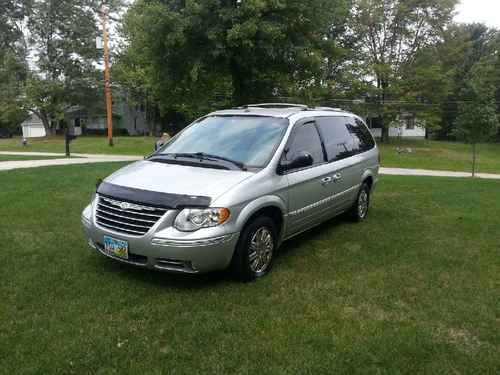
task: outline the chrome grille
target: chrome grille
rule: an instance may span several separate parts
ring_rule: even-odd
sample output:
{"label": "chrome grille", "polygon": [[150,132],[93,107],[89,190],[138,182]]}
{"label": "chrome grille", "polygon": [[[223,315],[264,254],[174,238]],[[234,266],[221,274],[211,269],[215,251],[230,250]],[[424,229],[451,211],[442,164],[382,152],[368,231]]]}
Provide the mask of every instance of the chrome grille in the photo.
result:
{"label": "chrome grille", "polygon": [[99,195],[98,198],[96,212],[96,222],[101,226],[115,231],[137,236],[141,236],[147,233],[151,228],[166,213],[167,209],[151,206],[138,204],[114,199],[110,197]]}

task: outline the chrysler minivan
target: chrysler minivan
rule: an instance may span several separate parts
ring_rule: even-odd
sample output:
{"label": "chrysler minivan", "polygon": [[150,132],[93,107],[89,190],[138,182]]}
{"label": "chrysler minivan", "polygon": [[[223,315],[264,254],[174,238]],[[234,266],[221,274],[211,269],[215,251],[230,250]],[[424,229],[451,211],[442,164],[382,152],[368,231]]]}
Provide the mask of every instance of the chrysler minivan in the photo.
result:
{"label": "chrysler minivan", "polygon": [[99,182],[93,200],[82,212],[82,222],[90,247],[108,257],[137,266],[178,273],[199,273],[230,268],[244,280],[251,280],[269,273],[279,246],[285,241],[343,212],[357,222],[367,218],[371,196],[378,179],[379,153],[371,133],[360,117],[340,109],[279,103],[252,105],[210,113],[194,122],[145,159],[126,166]]}

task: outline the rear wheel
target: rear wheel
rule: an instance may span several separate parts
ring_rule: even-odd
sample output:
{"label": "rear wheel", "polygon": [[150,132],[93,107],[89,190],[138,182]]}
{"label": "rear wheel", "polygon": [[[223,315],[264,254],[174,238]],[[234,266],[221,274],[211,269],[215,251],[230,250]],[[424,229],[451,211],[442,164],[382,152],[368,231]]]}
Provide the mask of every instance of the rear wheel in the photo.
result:
{"label": "rear wheel", "polygon": [[267,274],[270,270],[273,263],[276,247],[276,228],[273,220],[268,217],[263,216],[252,220],[244,229],[241,234],[233,257],[232,268],[236,275],[241,279],[245,281],[250,281],[261,277]]}
{"label": "rear wheel", "polygon": [[363,183],[358,193],[357,198],[350,210],[349,213],[350,216],[354,221],[359,222],[363,221],[366,217],[368,213],[370,201],[370,188],[367,183]]}

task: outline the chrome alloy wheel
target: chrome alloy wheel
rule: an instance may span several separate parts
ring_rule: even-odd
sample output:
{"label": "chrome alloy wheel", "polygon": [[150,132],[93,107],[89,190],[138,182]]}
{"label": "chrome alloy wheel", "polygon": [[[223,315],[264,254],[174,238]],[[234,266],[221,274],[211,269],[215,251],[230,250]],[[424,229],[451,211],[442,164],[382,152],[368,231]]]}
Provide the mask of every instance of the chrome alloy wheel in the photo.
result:
{"label": "chrome alloy wheel", "polygon": [[366,216],[368,209],[369,199],[367,191],[364,189],[359,193],[358,200],[358,214],[361,219],[362,219]]}
{"label": "chrome alloy wheel", "polygon": [[274,246],[273,236],[271,231],[266,227],[260,227],[254,234],[251,239],[250,244],[249,255],[250,267],[253,272],[257,274],[264,272],[269,266],[271,262],[273,254]]}

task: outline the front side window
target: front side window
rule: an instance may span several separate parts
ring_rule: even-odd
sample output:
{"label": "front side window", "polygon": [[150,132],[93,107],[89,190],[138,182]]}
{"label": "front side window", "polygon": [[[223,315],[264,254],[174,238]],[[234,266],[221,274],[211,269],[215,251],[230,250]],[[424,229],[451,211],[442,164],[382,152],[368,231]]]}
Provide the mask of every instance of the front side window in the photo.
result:
{"label": "front side window", "polygon": [[317,117],[317,122],[319,130],[321,133],[327,154],[328,161],[340,160],[352,155],[353,140],[346,127],[345,117]]}
{"label": "front side window", "polygon": [[260,116],[210,116],[194,124],[175,137],[158,151],[158,155],[167,154],[208,154],[236,161],[248,167],[262,168],[268,163],[281,140],[288,125],[288,119]]}
{"label": "front side window", "polygon": [[324,156],[320,138],[314,122],[310,122],[299,126],[295,129],[288,147],[288,151],[286,153],[286,160],[290,162],[302,153],[306,152],[312,156],[313,160],[313,166],[324,162]]}

